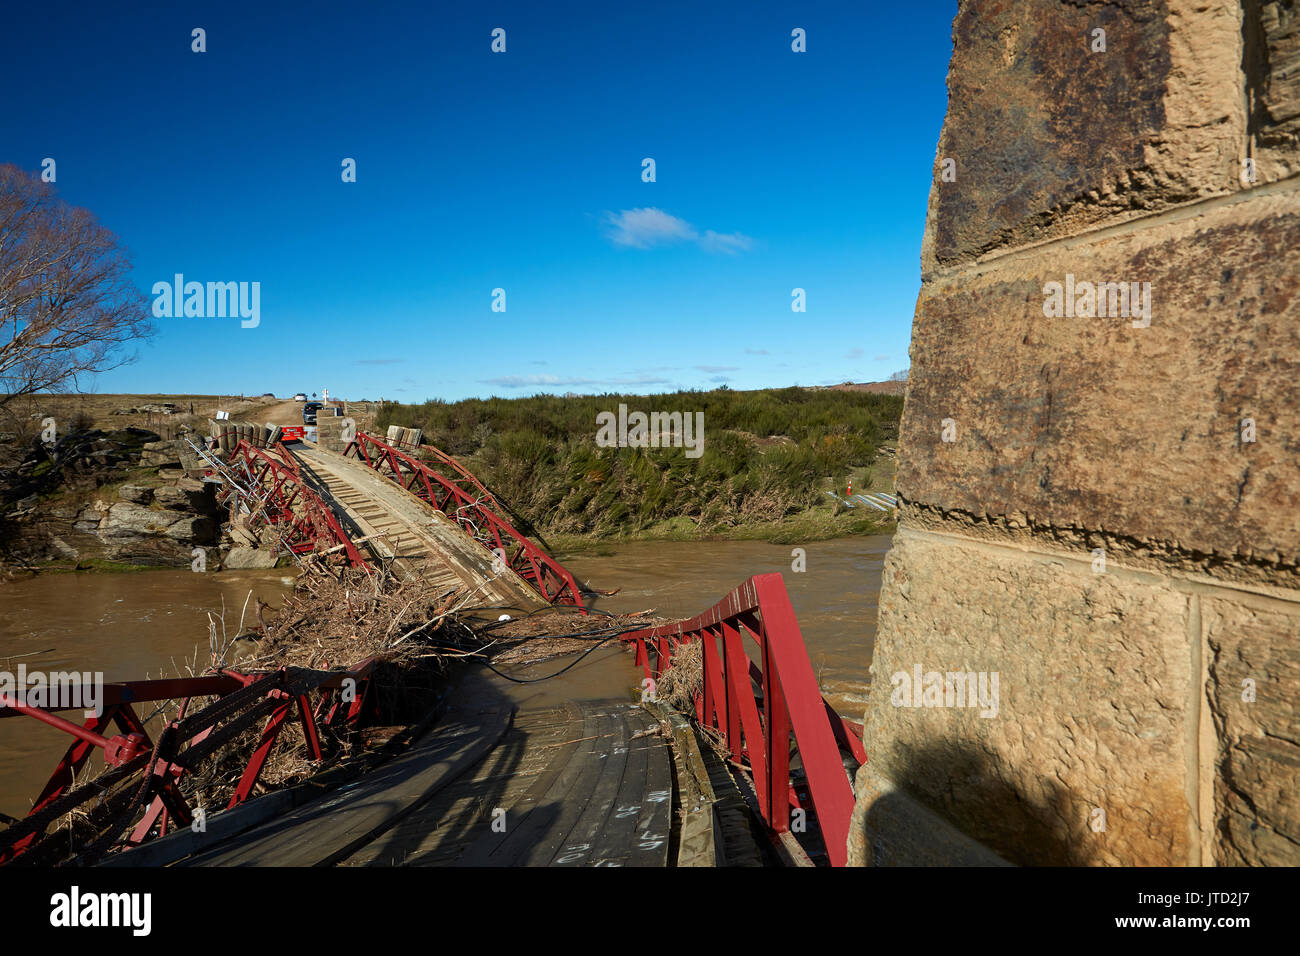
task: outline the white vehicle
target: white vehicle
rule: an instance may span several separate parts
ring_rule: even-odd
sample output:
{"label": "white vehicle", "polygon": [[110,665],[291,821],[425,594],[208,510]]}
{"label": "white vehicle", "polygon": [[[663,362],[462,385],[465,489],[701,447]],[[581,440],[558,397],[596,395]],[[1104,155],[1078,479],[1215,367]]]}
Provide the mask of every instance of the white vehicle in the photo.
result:
{"label": "white vehicle", "polygon": [[294,401],[302,402],[306,402],[307,398],[306,393],[296,393],[293,398]]}

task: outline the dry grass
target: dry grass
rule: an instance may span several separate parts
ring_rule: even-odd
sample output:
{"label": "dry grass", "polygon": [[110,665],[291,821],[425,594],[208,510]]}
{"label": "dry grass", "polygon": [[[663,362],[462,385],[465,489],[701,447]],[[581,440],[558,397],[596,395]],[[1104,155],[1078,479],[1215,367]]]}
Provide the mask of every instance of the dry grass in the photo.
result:
{"label": "dry grass", "polygon": [[693,640],[678,646],[672,658],[672,664],[660,677],[655,688],[657,700],[685,713],[694,714],[696,696],[703,692],[703,660],[702,645],[699,640]]}

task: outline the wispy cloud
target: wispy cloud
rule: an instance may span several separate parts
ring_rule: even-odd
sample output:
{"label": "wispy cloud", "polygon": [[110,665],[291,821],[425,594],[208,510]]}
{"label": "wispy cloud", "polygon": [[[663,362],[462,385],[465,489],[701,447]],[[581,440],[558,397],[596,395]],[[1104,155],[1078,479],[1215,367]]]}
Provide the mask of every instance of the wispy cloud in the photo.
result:
{"label": "wispy cloud", "polygon": [[699,240],[701,247],[709,251],[730,254],[749,250],[753,245],[752,238],[740,233],[721,234],[707,229],[704,234]]}
{"label": "wispy cloud", "polygon": [[615,386],[634,386],[667,384],[669,380],[659,377],[647,376],[613,379],[596,379],[573,377],[564,377],[552,375],[529,375],[527,376],[505,376],[481,381],[485,384],[512,389],[535,387]]}
{"label": "wispy cloud", "polygon": [[616,245],[643,249],[686,241],[694,242],[707,251],[726,254],[733,254],[753,248],[754,239],[739,232],[723,234],[710,229],[702,233],[688,222],[653,206],[605,213],[604,220],[608,237]]}
{"label": "wispy cloud", "polygon": [[890,359],[890,355],[879,354],[874,357],[874,361],[886,361]]}
{"label": "wispy cloud", "polygon": [[398,358],[382,358],[380,359],[362,359],[354,360],[353,364],[365,366],[382,366],[400,364],[406,360]]}
{"label": "wispy cloud", "polygon": [[745,354],[766,356],[772,354],[766,349],[759,349],[745,348],[744,351]]}
{"label": "wispy cloud", "polygon": [[844,356],[849,359],[858,359],[863,356],[864,352],[863,348],[853,348]]}
{"label": "wispy cloud", "polygon": [[698,365],[694,368],[702,372],[714,374],[724,372],[736,371],[740,367],[732,366],[706,365]]}

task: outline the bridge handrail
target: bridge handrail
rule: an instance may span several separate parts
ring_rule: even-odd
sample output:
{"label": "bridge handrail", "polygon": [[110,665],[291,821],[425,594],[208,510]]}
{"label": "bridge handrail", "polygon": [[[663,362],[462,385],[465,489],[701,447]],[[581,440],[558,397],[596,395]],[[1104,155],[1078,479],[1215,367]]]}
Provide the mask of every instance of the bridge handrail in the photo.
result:
{"label": "bridge handrail", "polygon": [[[353,567],[368,568],[367,563],[332,511],[320,496],[305,484],[297,464],[280,443],[279,447],[286,460],[282,460],[242,438],[230,455],[228,466],[234,466],[242,461],[246,467],[247,476],[254,485],[267,491],[266,507],[275,509],[275,521],[288,523],[290,529],[286,537],[286,545],[296,554],[314,550],[323,543],[326,548],[341,547]],[[269,474],[273,477],[268,489],[263,483]],[[299,512],[295,513],[292,506],[299,504]]]}
{"label": "bridge handrail", "polygon": [[[211,755],[267,716],[260,743],[250,756],[227,806],[232,808],[250,797],[281,730],[296,710],[311,761],[325,757],[318,728],[343,724],[355,727],[378,712],[372,678],[376,659],[371,656],[345,669],[329,671],[297,667],[245,672],[225,667],[196,677],[121,682],[103,685],[98,709],[81,725],[56,715],[56,711],[83,708],[58,704],[39,707],[0,692],[0,718],[26,716],[74,738],[26,817],[0,831],[0,866],[31,853],[54,820],[85,804],[93,804],[85,819],[97,818],[106,835],[84,851],[94,857],[117,841],[141,807],[147,807],[125,841],[132,846],[146,841],[155,829],[164,836],[170,821],[189,826],[195,811],[179,788],[181,777],[197,771]],[[155,743],[133,705],[182,699],[177,717],[166,724]],[[77,776],[96,748],[102,750],[108,773],[77,787]],[[110,798],[106,794],[137,772],[145,779],[140,787],[122,787]],[[217,699],[192,715],[185,713],[191,700],[211,696]],[[86,701],[83,688],[68,688],[70,701]],[[315,706],[309,697],[314,691],[318,696]]]}
{"label": "bridge handrail", "polygon": [[[702,643],[703,690],[695,700],[697,721],[720,732],[736,764],[748,759],[763,819],[771,831],[782,834],[790,829],[791,807],[799,802],[789,783],[790,735],[794,737],[821,832],[833,867],[846,864],[849,825],[854,803],[852,785],[841,755],[841,746],[862,763],[867,759],[853,726],[839,717],[821,695],[799,627],[780,573],[752,576],[711,608],[690,619],[629,633],[621,640],[635,645],[637,660],[647,677],[657,680],[670,665],[676,649],[696,639]],[[745,653],[744,634],[758,644],[761,665],[753,663]]]}
{"label": "bridge handrail", "polygon": [[[505,510],[504,506],[495,496],[478,478],[451,455],[434,445],[427,443],[412,444],[399,439],[395,441],[388,441],[389,445],[404,452],[429,454],[440,463],[455,471],[460,478],[466,481],[480,493],[493,507]],[[458,479],[452,478],[453,483]]]}
{"label": "bridge handrail", "polygon": [[[483,502],[426,463],[367,433],[358,431],[344,451],[345,456],[353,453],[369,467],[382,474],[382,466],[387,464],[390,478],[422,498],[456,522],[478,541],[477,521],[487,525],[491,536],[509,568],[530,583],[548,603],[570,604],[585,610],[577,583],[570,572]],[[404,480],[403,467],[412,474],[409,480]],[[514,555],[509,554],[510,546],[515,546]],[[443,492],[440,497],[435,486]],[[417,478],[422,485],[416,488]],[[489,551],[496,550],[485,544]]]}

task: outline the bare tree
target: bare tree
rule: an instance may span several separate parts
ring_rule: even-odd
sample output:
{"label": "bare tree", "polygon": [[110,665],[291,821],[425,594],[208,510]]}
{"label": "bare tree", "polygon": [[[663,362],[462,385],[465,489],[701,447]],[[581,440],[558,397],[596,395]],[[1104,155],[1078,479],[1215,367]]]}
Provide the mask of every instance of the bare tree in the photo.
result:
{"label": "bare tree", "polygon": [[122,352],[130,342],[151,333],[146,296],[129,281],[130,263],[116,236],[100,225],[91,213],[59,199],[50,185],[12,165],[0,165],[0,410],[16,398],[37,392],[77,388],[79,379],[125,364],[136,356]]}

